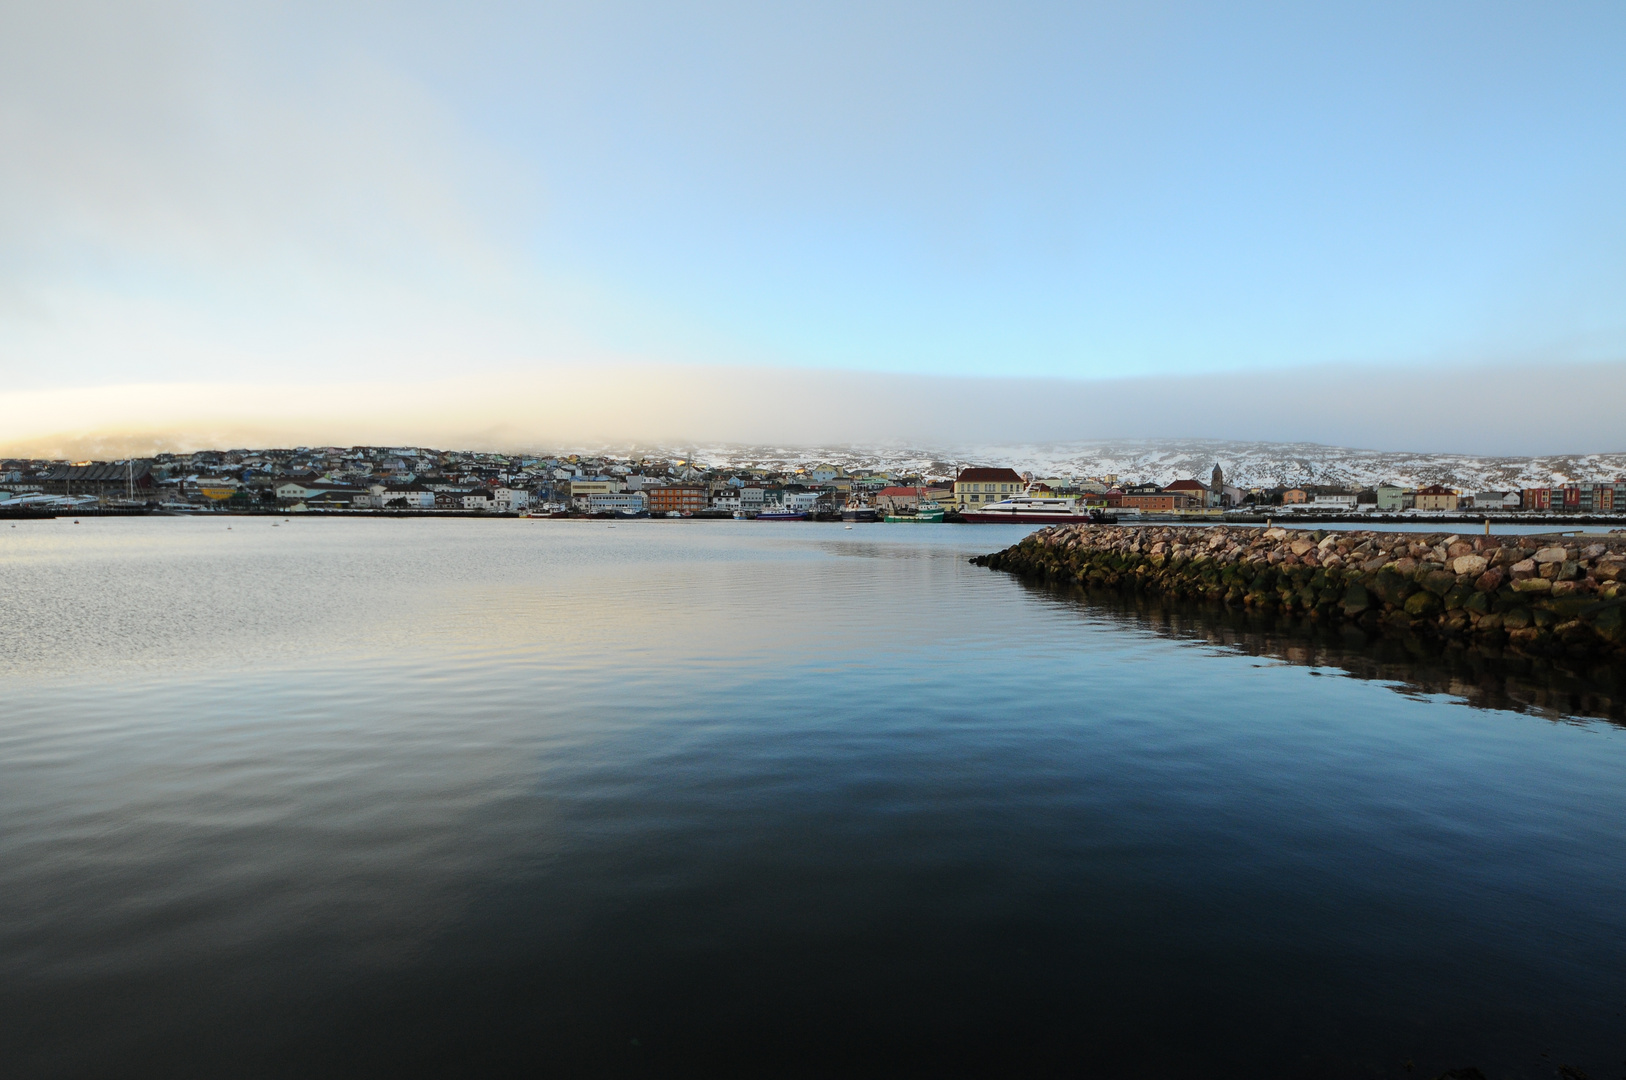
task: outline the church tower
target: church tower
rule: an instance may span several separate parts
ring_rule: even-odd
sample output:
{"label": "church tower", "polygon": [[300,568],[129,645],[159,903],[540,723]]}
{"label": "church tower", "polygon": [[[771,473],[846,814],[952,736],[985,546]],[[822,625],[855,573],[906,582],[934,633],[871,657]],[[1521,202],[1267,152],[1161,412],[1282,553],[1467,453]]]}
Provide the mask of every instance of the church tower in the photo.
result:
{"label": "church tower", "polygon": [[1224,475],[1220,466],[1216,461],[1211,477],[1211,500],[1210,505],[1218,507],[1224,505]]}

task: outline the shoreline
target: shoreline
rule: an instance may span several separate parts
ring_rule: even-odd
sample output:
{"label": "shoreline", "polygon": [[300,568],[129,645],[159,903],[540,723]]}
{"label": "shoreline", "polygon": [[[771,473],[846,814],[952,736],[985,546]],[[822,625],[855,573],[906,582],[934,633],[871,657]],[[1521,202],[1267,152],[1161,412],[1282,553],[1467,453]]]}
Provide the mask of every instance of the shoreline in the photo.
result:
{"label": "shoreline", "polygon": [[[137,506],[93,506],[62,508],[32,506],[8,508],[0,502],[0,520],[45,520],[64,517],[358,517],[432,519],[507,519],[611,521],[736,521],[731,512],[701,512],[679,518],[578,513],[546,514],[460,510],[333,508],[294,510],[287,508],[220,509],[205,506],[189,509]],[[1387,515],[1370,517],[1293,515],[1285,524],[1281,514],[1252,514],[1194,519],[1171,516],[1147,515],[1136,521],[1120,522],[1114,527],[1136,529],[1161,528],[1197,529],[1206,533],[1216,528],[1265,526],[1300,531],[1311,525],[1322,531],[1374,532],[1373,525],[1404,525],[1413,530],[1426,525],[1473,526],[1476,531],[1462,536],[1482,536],[1484,527],[1552,525],[1572,532],[1589,525],[1626,532],[1626,515],[1570,515],[1545,513],[1535,514],[1466,515],[1458,514],[1434,516]],[[807,522],[844,523],[840,511],[807,516]],[[992,523],[965,521],[952,513],[939,524],[975,526]],[[846,522],[850,524],[883,525],[884,521]],[[1072,523],[1041,528],[1073,528]]]}
{"label": "shoreline", "polygon": [[1233,609],[1302,616],[1326,624],[1348,624],[1366,633],[1425,638],[1529,657],[1561,657],[1626,662],[1626,535],[1580,539],[1552,534],[1494,535],[1272,528],[1079,525],[1048,527],[999,552],[971,558],[973,564],[1026,577],[1126,593],[1212,601]]}

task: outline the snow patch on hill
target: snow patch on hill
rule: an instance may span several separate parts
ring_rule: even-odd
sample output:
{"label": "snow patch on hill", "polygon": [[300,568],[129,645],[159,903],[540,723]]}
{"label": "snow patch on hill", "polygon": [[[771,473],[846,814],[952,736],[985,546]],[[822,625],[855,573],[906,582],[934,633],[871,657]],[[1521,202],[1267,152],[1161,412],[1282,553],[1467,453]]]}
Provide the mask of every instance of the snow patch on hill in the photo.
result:
{"label": "snow patch on hill", "polygon": [[1463,490],[1503,490],[1626,477],[1626,453],[1508,457],[1375,451],[1304,443],[1243,442],[1218,440],[1116,441],[973,446],[954,448],[897,445],[790,447],[722,445],[696,446],[670,453],[715,466],[786,468],[826,461],[850,469],[882,469],[946,478],[967,465],[1006,466],[1044,476],[1117,476],[1122,483],[1144,481],[1164,484],[1187,477],[1206,481],[1217,462],[1230,483],[1242,487],[1312,484],[1366,489],[1384,481],[1414,487],[1437,483]]}

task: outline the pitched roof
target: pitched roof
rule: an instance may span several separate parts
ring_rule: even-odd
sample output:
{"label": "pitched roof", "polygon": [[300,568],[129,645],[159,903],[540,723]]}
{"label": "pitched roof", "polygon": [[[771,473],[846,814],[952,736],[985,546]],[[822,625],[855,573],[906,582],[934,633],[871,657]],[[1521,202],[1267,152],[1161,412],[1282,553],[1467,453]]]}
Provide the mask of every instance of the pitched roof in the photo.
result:
{"label": "pitched roof", "polygon": [[957,478],[957,482],[993,482],[1024,483],[1022,476],[1010,468],[968,468],[961,471]]}
{"label": "pitched roof", "polygon": [[[125,464],[95,463],[87,465],[56,465],[40,479],[53,482],[65,481],[84,482],[124,482],[130,475]],[[132,475],[138,479],[150,473],[151,465],[145,462],[135,462]]]}
{"label": "pitched roof", "polygon": [[1208,486],[1193,479],[1175,481],[1165,487],[1165,491],[1173,492],[1184,491],[1208,491]]}

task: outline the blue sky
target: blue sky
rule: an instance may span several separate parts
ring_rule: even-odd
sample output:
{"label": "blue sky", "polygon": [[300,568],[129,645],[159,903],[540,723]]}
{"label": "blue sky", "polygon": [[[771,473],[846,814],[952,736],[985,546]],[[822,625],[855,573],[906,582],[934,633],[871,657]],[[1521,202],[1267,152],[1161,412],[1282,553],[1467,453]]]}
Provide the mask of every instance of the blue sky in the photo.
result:
{"label": "blue sky", "polygon": [[536,375],[567,365],[800,369],[968,378],[1152,379],[1344,365],[1405,371],[1583,363],[1619,370],[1626,343],[1626,5],[931,4],[227,5],[14,5],[0,12],[0,370],[11,390],[210,382],[326,384]]}

